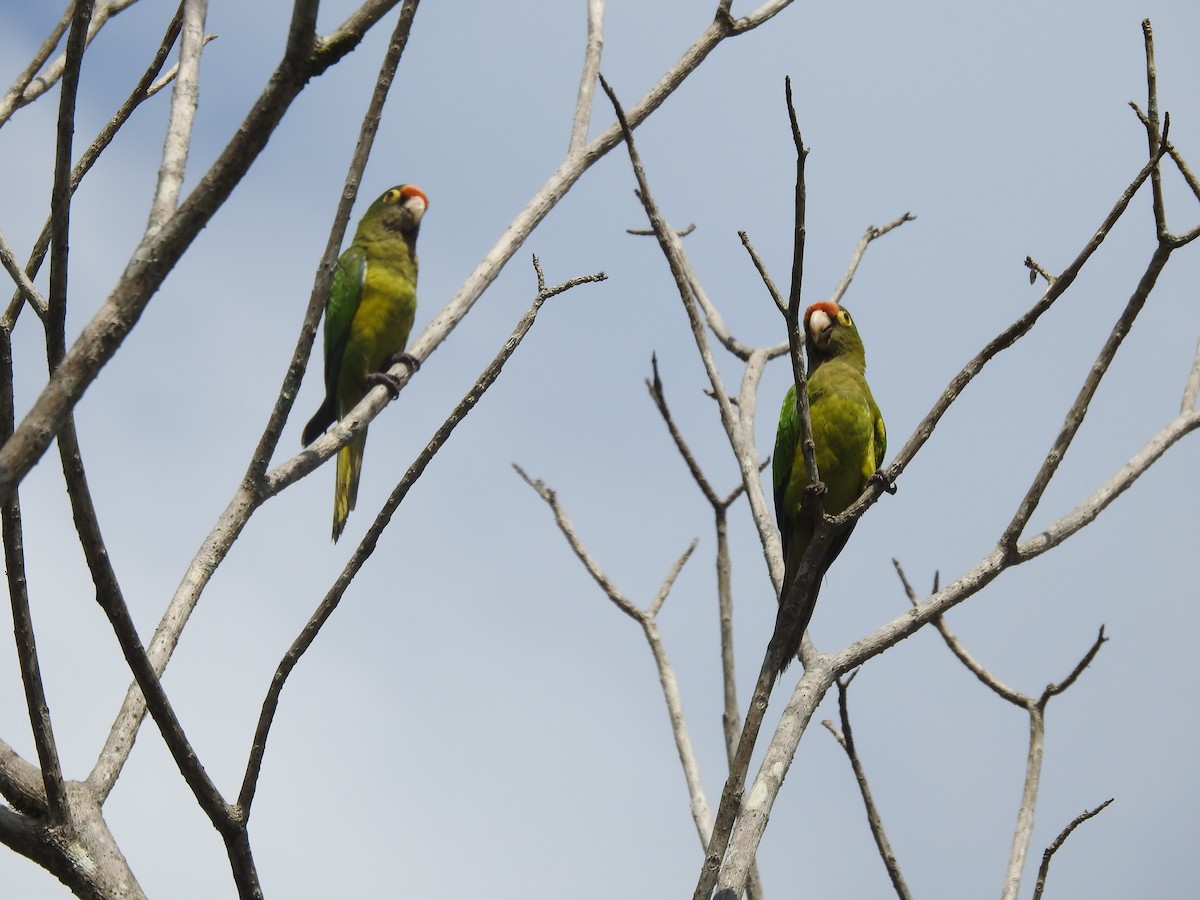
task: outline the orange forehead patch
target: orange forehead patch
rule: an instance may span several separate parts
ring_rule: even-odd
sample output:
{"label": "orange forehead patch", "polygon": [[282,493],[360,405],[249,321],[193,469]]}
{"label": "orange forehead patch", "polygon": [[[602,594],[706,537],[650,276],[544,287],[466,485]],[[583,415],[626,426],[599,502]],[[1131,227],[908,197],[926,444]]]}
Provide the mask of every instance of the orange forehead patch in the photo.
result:
{"label": "orange forehead patch", "polygon": [[805,312],[804,321],[806,326],[815,311],[820,310],[826,313],[832,320],[836,320],[840,311],[838,304],[832,301],[821,301],[811,305]]}
{"label": "orange forehead patch", "polygon": [[400,194],[403,199],[418,198],[428,207],[428,199],[425,193],[419,188],[413,185],[406,185],[401,188]]}

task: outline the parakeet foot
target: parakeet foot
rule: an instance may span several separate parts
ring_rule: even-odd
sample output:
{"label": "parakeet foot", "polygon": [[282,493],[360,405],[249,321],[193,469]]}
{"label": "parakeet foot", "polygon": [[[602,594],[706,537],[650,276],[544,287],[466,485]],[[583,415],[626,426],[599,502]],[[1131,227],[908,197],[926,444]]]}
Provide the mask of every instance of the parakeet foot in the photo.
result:
{"label": "parakeet foot", "polygon": [[401,351],[388,357],[385,361],[384,366],[385,370],[399,363],[405,364],[410,369],[410,374],[418,371],[420,367],[420,362],[416,357],[409,353]]}
{"label": "parakeet foot", "polygon": [[871,475],[868,480],[868,485],[875,483],[881,485],[883,490],[888,493],[894,495],[897,491],[897,486],[881,468]]}
{"label": "parakeet foot", "polygon": [[399,396],[401,384],[398,380],[386,372],[378,372],[368,373],[365,378],[366,383],[371,386],[382,385],[387,389],[391,399],[395,399]]}

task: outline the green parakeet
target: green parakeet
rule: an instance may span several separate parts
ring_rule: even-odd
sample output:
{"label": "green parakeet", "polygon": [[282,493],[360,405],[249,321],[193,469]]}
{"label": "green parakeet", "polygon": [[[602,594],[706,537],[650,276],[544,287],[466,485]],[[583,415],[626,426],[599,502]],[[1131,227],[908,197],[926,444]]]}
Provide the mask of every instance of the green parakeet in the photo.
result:
{"label": "green parakeet", "polygon": [[[804,316],[807,361],[807,386],[817,471],[826,491],[822,499],[825,514],[836,515],[855,503],[882,462],[887,444],[883,419],[865,378],[864,346],[850,313],[832,301],[810,305]],[[783,593],[792,582],[813,534],[813,519],[803,506],[808,480],[800,438],[800,424],[794,384],[785,396],[779,422],[772,467],[775,506],[785,565]],[[799,628],[789,638],[780,673],[798,653],[804,631],[811,617],[823,576],[849,539],[849,530],[836,537],[818,566],[817,576],[802,604]]]}
{"label": "green parakeet", "polygon": [[[399,185],[384,192],[367,210],[358,225],[353,240],[337,261],[325,310],[324,339],[325,400],[303,431],[302,443],[305,447],[357,405],[374,385],[383,384],[395,395],[399,387],[386,370],[402,356],[415,316],[418,267],[415,246],[420,223],[429,202],[424,192],[412,185]],[[340,450],[337,457],[332,537],[336,542],[355,503],[367,433],[365,428]]]}

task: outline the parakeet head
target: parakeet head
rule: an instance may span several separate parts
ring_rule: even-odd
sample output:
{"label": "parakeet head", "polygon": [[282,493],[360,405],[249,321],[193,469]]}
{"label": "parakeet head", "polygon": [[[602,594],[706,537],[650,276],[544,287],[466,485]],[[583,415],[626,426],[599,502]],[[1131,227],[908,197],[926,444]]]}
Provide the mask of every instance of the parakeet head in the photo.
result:
{"label": "parakeet head", "polygon": [[810,371],[824,361],[841,355],[851,355],[864,359],[863,345],[855,324],[849,312],[832,301],[823,301],[811,305],[806,311],[804,318],[806,345]]}
{"label": "parakeet head", "polygon": [[388,234],[402,234],[410,243],[415,240],[422,217],[428,205],[428,198],[422,190],[412,185],[398,185],[387,190],[368,208],[359,225],[359,234],[368,238],[384,237]]}

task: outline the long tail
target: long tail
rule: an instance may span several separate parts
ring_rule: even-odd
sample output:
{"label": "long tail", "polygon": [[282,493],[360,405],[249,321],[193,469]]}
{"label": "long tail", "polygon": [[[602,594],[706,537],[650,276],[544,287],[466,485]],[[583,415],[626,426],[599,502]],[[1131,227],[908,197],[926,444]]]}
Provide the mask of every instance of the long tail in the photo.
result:
{"label": "long tail", "polygon": [[343,532],[349,513],[355,506],[366,440],[366,429],[362,433],[356,436],[338,452],[336,472],[332,538],[335,543]]}
{"label": "long tail", "polygon": [[[820,563],[818,571],[807,594],[801,601],[797,623],[786,637],[785,652],[777,674],[781,676],[791,662],[799,653],[804,633],[808,626],[814,611],[820,589],[829,568],[844,548],[853,530],[853,526],[832,542],[824,558]],[[785,572],[783,584],[785,592],[797,573],[801,554],[797,554],[785,561]]]}
{"label": "long tail", "polygon": [[337,420],[334,411],[333,401],[327,396],[316,413],[306,425],[302,433],[302,447],[306,447],[312,443],[331,425]]}
{"label": "long tail", "polygon": [[[799,617],[795,625],[785,637],[785,651],[776,674],[781,676],[793,660],[798,656],[804,633],[811,619],[824,575],[824,570],[814,580],[805,597],[800,600]],[[785,593],[795,575],[790,566],[786,567],[783,589]]]}

